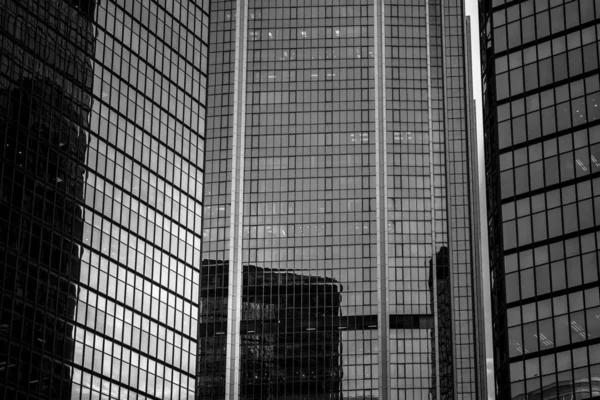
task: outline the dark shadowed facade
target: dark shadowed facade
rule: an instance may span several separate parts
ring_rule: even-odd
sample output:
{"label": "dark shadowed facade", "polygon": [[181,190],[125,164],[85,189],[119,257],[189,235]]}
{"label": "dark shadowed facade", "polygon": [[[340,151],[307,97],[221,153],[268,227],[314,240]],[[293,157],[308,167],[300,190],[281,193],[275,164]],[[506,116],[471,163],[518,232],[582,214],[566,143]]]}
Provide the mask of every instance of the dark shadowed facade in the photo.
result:
{"label": "dark shadowed facade", "polygon": [[530,0],[526,1],[480,1],[481,47],[484,101],[486,176],[496,386],[498,399],[595,398],[600,395],[600,292],[598,252],[600,244],[600,91],[598,49],[600,5],[597,1]]}
{"label": "dark shadowed facade", "polygon": [[205,107],[207,76],[208,2],[92,0],[8,0],[0,2],[0,399],[95,399],[100,398],[193,399],[196,373]]}
{"label": "dark shadowed facade", "polygon": [[[219,308],[217,315],[200,307],[200,340],[207,350],[199,349],[198,396],[210,387],[220,399],[272,399],[468,399],[485,398],[485,363],[477,342],[483,342],[475,298],[479,284],[479,245],[474,226],[477,222],[476,175],[470,153],[474,147],[468,50],[462,1],[337,1],[216,1],[211,1],[211,35],[202,260],[219,260],[214,267],[201,269],[200,282],[216,282],[228,292],[207,292],[201,303]],[[249,267],[276,276],[295,276],[307,282],[294,286],[301,306],[290,309],[288,303],[255,303],[259,309],[289,310],[294,332],[282,334],[283,318],[275,325],[271,316],[248,317],[246,275]],[[307,300],[327,287],[333,297],[333,287],[338,287],[342,298],[316,307]],[[262,368],[249,369],[249,342],[264,346],[250,357]],[[280,333],[247,331],[249,319]],[[332,346],[312,361],[321,340]],[[274,346],[275,341],[286,353],[284,364]],[[331,369],[313,369],[323,359]],[[272,290],[291,287],[264,283]],[[279,376],[265,365],[278,365]],[[322,317],[324,325],[310,326]],[[442,257],[446,267],[436,268]]]}
{"label": "dark shadowed facade", "polygon": [[[333,280],[263,269],[249,265],[243,267],[242,306],[241,332],[245,334],[241,344],[240,383],[243,397],[250,399],[278,398],[280,393],[292,393],[316,399],[341,399],[342,357],[341,329],[347,328],[348,320],[339,314],[343,288]],[[210,368],[224,371],[226,366],[226,354],[225,341],[221,339],[227,331],[227,307],[229,264],[205,259],[202,269],[204,275],[212,277],[202,282],[200,304],[200,331],[199,356],[200,369],[206,370]],[[213,374],[211,383],[201,377],[198,389],[198,398],[205,400],[224,397],[222,380],[225,376]]]}
{"label": "dark shadowed facade", "polygon": [[[452,347],[453,338],[452,327],[452,303],[450,273],[448,247],[441,247],[435,257],[435,261],[430,261],[429,283],[432,306],[434,301],[437,300],[437,308],[438,312],[432,333],[432,357],[437,357],[437,367],[434,372],[439,374],[440,392],[447,393],[451,391],[454,379],[454,371]],[[435,392],[432,391],[432,398],[436,399]],[[434,374],[433,379],[437,382],[437,375]],[[435,272],[436,286],[433,285]]]}

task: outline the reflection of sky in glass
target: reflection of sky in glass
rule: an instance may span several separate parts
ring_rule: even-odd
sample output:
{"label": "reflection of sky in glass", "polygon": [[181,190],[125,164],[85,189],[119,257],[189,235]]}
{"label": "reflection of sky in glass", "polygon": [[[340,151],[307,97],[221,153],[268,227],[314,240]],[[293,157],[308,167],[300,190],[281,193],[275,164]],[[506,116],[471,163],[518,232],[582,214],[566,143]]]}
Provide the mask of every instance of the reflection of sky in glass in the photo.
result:
{"label": "reflection of sky in glass", "polygon": [[[204,107],[197,101],[205,99],[207,52],[207,46],[199,38],[207,39],[207,16],[192,3],[182,5],[165,2],[161,4],[137,2],[104,2],[98,5],[93,91],[96,99],[93,103],[87,158],[88,172],[86,181],[82,264],[75,333],[75,364],[82,367],[73,369],[73,398],[145,398],[144,392],[153,398],[170,399],[193,399],[194,387],[198,303],[198,271],[191,266],[200,259],[200,237],[193,232],[199,231],[201,219],[202,171],[204,140],[196,133],[204,131]],[[187,27],[181,23],[181,15],[187,15]]]}

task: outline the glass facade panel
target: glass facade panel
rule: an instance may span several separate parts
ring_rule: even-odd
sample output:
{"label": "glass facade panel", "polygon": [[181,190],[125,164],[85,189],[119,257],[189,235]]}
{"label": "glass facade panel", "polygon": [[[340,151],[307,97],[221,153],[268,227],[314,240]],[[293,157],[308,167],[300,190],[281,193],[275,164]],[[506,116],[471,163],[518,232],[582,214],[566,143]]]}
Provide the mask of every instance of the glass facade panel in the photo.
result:
{"label": "glass facade panel", "polygon": [[0,47],[0,225],[0,262],[2,273],[0,356],[0,397],[47,399],[130,398],[193,399],[195,395],[203,176],[205,103],[207,82],[208,4],[161,1],[78,1],[1,2],[3,35]]}
{"label": "glass facade panel", "polygon": [[[589,398],[600,395],[597,361],[587,359],[595,350],[595,322],[599,293],[598,266],[598,190],[600,182],[596,160],[599,156],[595,145],[600,139],[596,107],[599,87],[597,42],[600,10],[596,1],[528,1],[513,4],[503,1],[481,3],[484,114],[489,237],[497,397],[506,399],[574,397]],[[513,29],[513,24],[520,27],[523,35],[513,43],[501,32]],[[506,21],[513,14],[513,23]],[[530,18],[535,17],[535,28]]]}
{"label": "glass facade panel", "polygon": [[342,399],[413,399],[448,398],[475,399],[485,390],[476,380],[483,364],[475,341],[477,325],[474,299],[479,265],[472,223],[472,180],[477,174],[471,167],[470,86],[466,69],[465,21],[461,2],[452,2],[444,8],[440,2],[416,0],[399,2],[351,0],[341,2],[256,0],[232,2],[214,0],[211,5],[211,46],[210,51],[206,181],[200,300],[199,398],[256,399]]}

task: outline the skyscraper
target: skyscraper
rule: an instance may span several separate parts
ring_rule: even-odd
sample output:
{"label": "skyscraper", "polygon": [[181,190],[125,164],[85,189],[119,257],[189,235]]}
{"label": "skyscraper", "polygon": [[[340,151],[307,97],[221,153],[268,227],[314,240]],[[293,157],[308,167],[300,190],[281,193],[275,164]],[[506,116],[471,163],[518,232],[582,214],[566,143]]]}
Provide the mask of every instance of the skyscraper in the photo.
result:
{"label": "skyscraper", "polygon": [[[483,341],[475,296],[479,283],[479,244],[473,225],[477,224],[476,175],[470,155],[475,145],[463,1],[410,0],[396,1],[333,0],[231,1],[211,1],[211,34],[204,208],[200,308],[198,395],[211,391],[212,398],[241,399],[485,399],[484,363],[476,341]],[[252,269],[273,277],[251,285],[246,275]],[[275,295],[291,291],[307,301],[285,302]],[[258,304],[277,308],[277,313],[247,311]],[[295,284],[274,283],[275,277],[296,277]],[[255,293],[271,293],[271,298],[257,301]],[[266,327],[262,335],[248,326]],[[323,340],[322,352],[313,352]]]}
{"label": "skyscraper", "polygon": [[81,399],[102,398],[193,399],[196,373],[202,196],[208,26],[208,2],[93,0],[0,1],[0,399]]}
{"label": "skyscraper", "polygon": [[600,3],[596,1],[578,1],[532,0],[516,2],[496,0],[480,2],[481,48],[483,82],[487,201],[496,382],[497,396],[502,399],[549,398],[595,398],[600,395],[600,281],[598,275],[600,238],[600,92],[598,50]]}

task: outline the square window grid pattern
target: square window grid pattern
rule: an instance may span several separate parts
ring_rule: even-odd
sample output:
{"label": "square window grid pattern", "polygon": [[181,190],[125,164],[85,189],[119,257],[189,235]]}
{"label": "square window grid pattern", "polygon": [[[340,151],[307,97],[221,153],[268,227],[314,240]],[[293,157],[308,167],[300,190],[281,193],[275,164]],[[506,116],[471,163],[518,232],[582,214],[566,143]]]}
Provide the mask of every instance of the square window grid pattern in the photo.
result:
{"label": "square window grid pattern", "polygon": [[102,1],[42,1],[2,2],[0,12],[3,35],[0,44],[0,187],[0,260],[2,275],[0,337],[0,398],[63,399],[115,398],[158,399],[190,399],[194,397],[196,369],[205,118],[208,59],[208,2]]}

